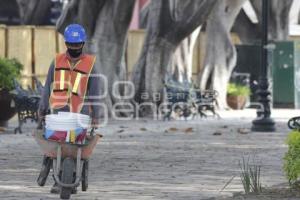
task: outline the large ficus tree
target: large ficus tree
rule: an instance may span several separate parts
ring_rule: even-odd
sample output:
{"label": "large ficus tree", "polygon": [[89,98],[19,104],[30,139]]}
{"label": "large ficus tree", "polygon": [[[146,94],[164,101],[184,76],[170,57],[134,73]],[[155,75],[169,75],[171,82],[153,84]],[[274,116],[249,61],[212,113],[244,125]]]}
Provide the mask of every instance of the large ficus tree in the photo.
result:
{"label": "large ficus tree", "polygon": [[[246,1],[244,0],[220,0],[212,11],[209,18],[206,23],[206,52],[203,67],[199,74],[199,84],[201,89],[213,89],[219,92],[218,100],[218,104],[221,109],[227,108],[226,96],[227,90],[227,84],[230,78],[232,72],[236,64],[236,50],[230,35],[233,25],[234,27],[234,32],[237,32],[242,41],[250,44],[260,40],[261,36],[261,30],[262,0],[252,0],[249,2],[253,7],[258,19],[258,23],[251,22],[245,12],[241,12],[241,9]],[[293,0],[282,1],[278,0],[270,0],[269,14],[269,40],[284,40],[288,38],[289,32],[289,13]],[[189,63],[191,59],[186,59],[184,63]]]}
{"label": "large ficus tree", "polygon": [[[135,86],[135,100],[138,102],[150,101],[148,102],[156,102],[154,95],[162,92],[163,85],[163,81],[167,72],[169,71],[171,58],[179,44],[197,28],[206,21],[212,10],[217,3],[217,0],[152,0],[149,6],[147,27],[146,30],[147,33],[143,48],[138,61],[134,68],[132,79]],[[147,98],[142,98],[144,93],[148,94]]]}
{"label": "large ficus tree", "polygon": [[[156,94],[161,94],[163,90],[163,81],[168,74],[174,75],[176,79],[180,80],[184,79],[190,81],[191,73],[191,57],[194,44],[201,25],[204,25],[207,37],[206,52],[202,70],[199,74],[199,80],[197,84],[203,89],[214,89],[218,91],[219,95],[218,99],[220,108],[226,108],[226,86],[236,62],[236,51],[230,37],[232,29],[237,32],[243,42],[251,43],[260,38],[261,8],[262,0],[250,0],[258,18],[258,23],[253,24],[241,9],[246,0],[152,0],[147,8],[143,10],[142,17],[143,25],[146,26],[146,35],[144,45],[132,74],[132,81],[135,87],[135,95],[134,100],[139,103],[146,102],[159,103],[163,98],[156,98]],[[57,24],[58,31],[62,32],[69,23],[80,23],[86,28],[88,39],[86,46],[86,51],[97,55],[96,66],[99,72],[107,78],[108,85],[101,84],[102,93],[106,90],[108,94],[104,101],[108,105],[109,111],[113,104],[123,101],[112,94],[123,94],[124,86],[113,92],[113,84],[117,81],[126,79],[126,70],[124,56],[129,25],[132,16],[135,0],[70,0],[63,12]],[[269,25],[270,39],[286,39],[289,31],[289,11],[293,0],[270,0],[270,21]],[[51,0],[17,0],[23,24],[39,24],[43,12],[49,8]]]}
{"label": "large ficus tree", "polygon": [[[219,92],[218,100],[220,108],[227,108],[226,98],[227,88],[227,83],[236,64],[236,51],[231,39],[230,33],[236,19],[242,7],[246,0],[222,0],[206,2],[204,1],[173,1],[172,0],[162,2],[153,0],[142,16],[147,18],[142,20],[147,22],[147,34],[144,47],[133,74],[133,81],[136,87],[136,101],[141,102],[146,101],[140,97],[145,97],[140,93],[149,93],[149,97],[148,101],[155,102],[151,95],[162,92],[162,82],[166,74],[171,74],[180,81],[183,79],[190,81],[192,66],[192,61],[191,57],[197,35],[200,32],[195,27],[184,35],[185,40],[181,39],[173,40],[174,35],[180,34],[179,29],[174,29],[173,25],[184,26],[188,22],[184,20],[180,21],[180,18],[186,19],[185,15],[189,15],[191,20],[197,12],[203,13],[201,20],[194,18],[194,23],[199,27],[206,21],[205,30],[207,34],[206,54],[202,69],[199,75],[199,84],[201,89],[213,89]],[[194,12],[184,13],[188,11],[193,4]],[[155,24],[168,24],[168,26],[158,26]],[[207,14],[203,11],[209,11]]]}
{"label": "large ficus tree", "polygon": [[230,33],[233,25],[235,21],[236,17],[239,13],[245,1],[246,0],[222,0],[217,3],[212,12],[207,22],[206,33],[207,37],[206,50],[206,54],[204,62],[204,66],[200,74],[200,88],[203,90],[208,88],[218,91],[218,104],[221,108],[225,108],[227,105],[226,100],[227,88],[227,84],[234,68],[236,63],[236,50],[232,42]]}
{"label": "large ficus tree", "polygon": [[58,31],[62,32],[67,25],[71,23],[80,23],[85,27],[88,37],[86,48],[87,52],[95,54],[97,57],[95,65],[97,68],[99,73],[103,75],[101,79],[107,81],[101,81],[101,94],[107,94],[103,101],[107,106],[108,111],[111,111],[113,104],[120,102],[119,96],[121,96],[121,91],[117,89],[113,91],[113,84],[118,81],[126,80],[126,68],[124,60],[125,47],[128,30],[131,19],[134,6],[135,0],[76,0],[72,0],[67,6],[57,24]]}
{"label": "large ficus tree", "polygon": [[[293,1],[294,0],[283,0],[285,1],[277,0],[270,0],[269,15],[269,40],[284,40],[288,39],[289,33],[289,26],[290,24],[289,19],[289,15]],[[252,43],[255,41],[260,40],[261,36],[261,26],[262,18],[261,20],[262,12],[262,0],[250,0],[251,4],[257,17],[258,21],[257,23],[252,22],[246,15],[244,11],[239,14],[234,24],[233,31],[237,33],[241,39],[243,43]]]}

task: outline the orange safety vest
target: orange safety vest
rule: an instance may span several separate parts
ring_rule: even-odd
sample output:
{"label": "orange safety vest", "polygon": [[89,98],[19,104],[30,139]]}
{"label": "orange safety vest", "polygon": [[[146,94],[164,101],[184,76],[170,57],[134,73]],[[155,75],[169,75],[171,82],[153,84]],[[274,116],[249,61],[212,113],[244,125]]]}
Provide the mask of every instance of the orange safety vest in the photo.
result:
{"label": "orange safety vest", "polygon": [[71,112],[79,113],[81,111],[86,93],[88,81],[91,72],[95,61],[95,57],[90,55],[83,55],[82,57],[75,65],[72,70],[71,65],[65,53],[57,55],[55,61],[54,80],[50,97],[49,101],[51,109],[59,109],[64,107],[68,105]]}

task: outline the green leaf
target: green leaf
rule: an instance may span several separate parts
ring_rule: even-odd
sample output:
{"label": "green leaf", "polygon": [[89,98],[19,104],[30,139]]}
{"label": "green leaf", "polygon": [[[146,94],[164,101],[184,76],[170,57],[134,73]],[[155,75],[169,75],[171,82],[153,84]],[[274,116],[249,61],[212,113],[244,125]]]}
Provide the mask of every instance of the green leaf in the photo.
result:
{"label": "green leaf", "polygon": [[251,93],[250,88],[246,86],[241,85],[233,83],[229,83],[227,87],[227,93],[228,95],[237,96],[249,96]]}
{"label": "green leaf", "polygon": [[13,80],[15,79],[19,79],[21,76],[21,72],[23,68],[23,65],[16,59],[0,58],[0,90],[2,89],[6,89],[10,90],[13,89]]}

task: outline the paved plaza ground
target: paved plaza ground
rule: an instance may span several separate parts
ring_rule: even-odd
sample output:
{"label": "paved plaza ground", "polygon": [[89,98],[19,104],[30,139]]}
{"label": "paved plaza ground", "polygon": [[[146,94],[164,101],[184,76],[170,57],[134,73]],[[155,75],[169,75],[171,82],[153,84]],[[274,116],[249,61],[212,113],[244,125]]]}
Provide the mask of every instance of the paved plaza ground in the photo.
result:
{"label": "paved plaza ground", "polygon": [[[222,119],[196,119],[187,121],[181,120],[174,120],[166,122],[147,119],[128,121],[110,121],[107,126],[100,129],[104,137],[95,150],[90,162],[89,192],[79,192],[71,199],[86,200],[193,200],[216,198],[220,199],[232,196],[234,193],[244,191],[239,177],[239,161],[248,156],[255,157],[256,161],[262,165],[262,182],[264,187],[271,188],[277,185],[286,184],[287,181],[282,170],[282,158],[287,149],[284,141],[289,131],[286,125],[288,118],[300,115],[298,110],[274,110],[273,115],[276,120],[277,131],[272,133],[260,133],[248,132],[251,126],[251,122],[256,116],[255,110],[220,112]],[[30,134],[36,125],[31,124],[24,127],[24,134],[13,135],[13,128],[16,124],[16,119],[12,119],[8,129],[0,134],[0,199],[10,200],[49,199],[58,199],[58,195],[50,194],[49,189],[53,182],[52,177],[49,178],[46,186],[42,188],[37,186],[36,179],[40,169],[42,157],[40,149]],[[227,182],[233,178],[232,182],[223,190]]]}

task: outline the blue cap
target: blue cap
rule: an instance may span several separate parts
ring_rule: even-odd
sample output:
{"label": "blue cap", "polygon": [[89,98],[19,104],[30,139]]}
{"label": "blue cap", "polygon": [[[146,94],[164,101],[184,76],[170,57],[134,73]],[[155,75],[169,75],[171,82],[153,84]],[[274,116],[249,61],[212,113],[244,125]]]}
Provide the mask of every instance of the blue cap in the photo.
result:
{"label": "blue cap", "polygon": [[65,42],[72,43],[80,43],[85,42],[86,38],[86,34],[84,29],[81,25],[77,24],[70,24],[65,28],[64,35]]}

